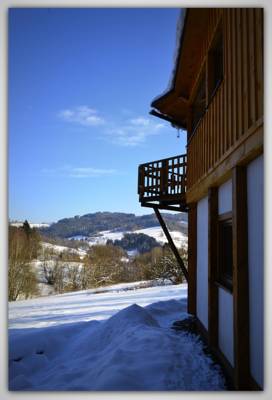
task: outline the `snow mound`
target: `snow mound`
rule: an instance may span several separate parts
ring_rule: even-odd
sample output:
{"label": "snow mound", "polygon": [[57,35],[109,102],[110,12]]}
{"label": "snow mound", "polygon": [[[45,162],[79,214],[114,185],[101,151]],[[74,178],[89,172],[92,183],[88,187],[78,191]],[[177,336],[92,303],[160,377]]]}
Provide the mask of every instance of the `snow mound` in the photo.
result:
{"label": "snow mound", "polygon": [[[93,321],[65,324],[43,328],[11,329],[9,336],[9,389],[15,391],[81,390],[123,391],[186,390],[225,390],[225,385],[221,372],[204,353],[202,343],[198,337],[186,333],[173,331],[170,327],[175,319],[180,319],[185,311],[183,302],[169,299],[142,307],[134,303],[116,313],[108,319],[103,321]],[[168,325],[163,315],[172,315]],[[165,326],[160,326],[162,320]]]}
{"label": "snow mound", "polygon": [[175,319],[179,319],[179,320],[187,318],[190,315],[185,311],[187,307],[187,303],[186,299],[176,300],[173,299],[166,302],[164,301],[160,301],[147,306],[146,309],[150,314],[154,316],[161,326],[170,326]]}
{"label": "snow mound", "polygon": [[158,327],[158,323],[152,316],[148,311],[136,304],[134,304],[122,310],[109,319],[105,324],[107,328],[111,328],[118,327],[118,330],[123,330],[130,326],[135,327],[139,325],[155,326]]}

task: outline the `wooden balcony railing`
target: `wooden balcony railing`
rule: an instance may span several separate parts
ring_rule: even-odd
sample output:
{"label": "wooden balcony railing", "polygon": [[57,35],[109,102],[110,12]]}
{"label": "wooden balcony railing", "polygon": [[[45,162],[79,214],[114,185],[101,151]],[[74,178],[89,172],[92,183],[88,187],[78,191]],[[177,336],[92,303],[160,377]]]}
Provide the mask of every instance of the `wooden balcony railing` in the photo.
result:
{"label": "wooden balcony railing", "polygon": [[138,171],[138,188],[139,200],[142,206],[152,207],[155,206],[164,209],[169,209],[186,211],[186,202],[185,200],[186,182],[187,154],[182,154],[171,158],[154,161],[140,165]]}

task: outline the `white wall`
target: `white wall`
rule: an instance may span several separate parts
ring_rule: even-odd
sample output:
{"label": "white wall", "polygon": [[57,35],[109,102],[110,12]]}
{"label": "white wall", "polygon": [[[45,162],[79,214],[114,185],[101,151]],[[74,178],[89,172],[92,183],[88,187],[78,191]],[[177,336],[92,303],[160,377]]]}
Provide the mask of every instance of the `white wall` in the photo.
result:
{"label": "white wall", "polygon": [[218,329],[218,339],[219,347],[232,366],[234,366],[233,340],[233,295],[222,288],[219,288],[218,299],[218,308],[219,312],[218,323],[219,324]]}
{"label": "white wall", "polygon": [[227,212],[232,211],[232,180],[229,180],[219,187],[218,192],[218,212],[219,214],[223,214]]}
{"label": "white wall", "polygon": [[[218,337],[219,347],[230,363],[234,366],[233,341],[233,295],[227,291],[222,288],[219,288],[218,299],[218,308],[219,312],[218,319]],[[232,211],[232,180],[229,180],[219,187],[218,192],[218,211],[219,215]]]}
{"label": "white wall", "polygon": [[249,272],[249,295],[250,317],[250,362],[251,374],[259,385],[263,387],[263,359],[264,345],[263,341],[264,329],[263,325],[264,311],[264,303],[263,294],[264,290],[263,273],[263,197],[263,156],[260,156],[248,165],[247,172],[248,211],[248,250]]}
{"label": "white wall", "polygon": [[207,330],[208,328],[208,196],[198,202],[197,209],[197,312],[197,316]]}

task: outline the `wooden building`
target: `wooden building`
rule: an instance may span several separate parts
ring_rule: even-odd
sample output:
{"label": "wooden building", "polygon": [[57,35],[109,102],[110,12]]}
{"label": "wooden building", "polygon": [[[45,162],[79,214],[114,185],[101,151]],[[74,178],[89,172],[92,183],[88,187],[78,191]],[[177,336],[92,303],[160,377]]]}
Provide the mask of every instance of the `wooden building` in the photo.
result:
{"label": "wooden building", "polygon": [[152,114],[187,132],[187,154],[177,156],[140,165],[138,191],[141,204],[148,207],[153,207],[170,241],[170,235],[162,220],[159,209],[167,209],[188,212],[188,288],[188,312],[196,316],[199,328],[231,377],[236,390],[256,390],[264,388],[263,375],[264,344],[263,331],[264,322],[263,281],[263,10],[259,8],[238,8],[226,9],[193,8],[182,10],[179,23],[178,49],[171,86],[165,93],[152,102]]}

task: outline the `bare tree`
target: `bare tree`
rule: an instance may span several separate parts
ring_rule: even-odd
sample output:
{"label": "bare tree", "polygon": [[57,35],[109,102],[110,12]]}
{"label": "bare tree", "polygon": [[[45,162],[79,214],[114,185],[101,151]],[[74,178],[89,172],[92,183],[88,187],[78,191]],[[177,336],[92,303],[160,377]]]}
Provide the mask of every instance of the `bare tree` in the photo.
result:
{"label": "bare tree", "polygon": [[97,245],[91,247],[88,256],[86,260],[86,269],[85,273],[87,278],[87,287],[94,287],[121,282],[125,281],[125,273],[124,263],[125,253],[122,249],[112,245]]}
{"label": "bare tree", "polygon": [[54,281],[53,285],[56,292],[59,293],[63,293],[65,288],[65,267],[59,260],[55,260],[54,265]]}
{"label": "bare tree", "polygon": [[30,262],[33,254],[30,250],[31,238],[27,236],[27,235],[23,229],[10,226],[9,231],[9,255],[8,278],[8,295],[9,301],[13,301],[17,300],[19,296],[23,296],[26,298],[38,293],[38,289],[35,275],[32,269]]}
{"label": "bare tree", "polygon": [[62,262],[61,262],[56,258],[52,258],[54,259],[48,259],[43,261],[42,265],[44,274],[44,277],[47,283],[47,284],[52,285],[57,293],[61,293],[64,291],[65,285],[65,267]]}
{"label": "bare tree", "polygon": [[[166,244],[163,248],[159,247],[152,249],[152,251],[136,256],[132,263],[134,266],[134,276],[141,280],[160,279],[165,280],[169,280],[175,284],[182,282],[184,278],[180,265],[178,264],[174,255],[170,249]],[[186,249],[181,248],[179,251],[181,256],[184,261],[185,265],[187,265],[187,253]]]}
{"label": "bare tree", "polygon": [[82,267],[80,266],[82,265],[69,265],[68,263],[66,270],[66,276],[68,283],[65,288],[65,290],[74,291],[82,289],[83,281],[82,283],[83,276],[81,272]]}
{"label": "bare tree", "polygon": [[[181,268],[174,255],[168,246],[164,246],[163,253],[159,260],[151,265],[151,273],[154,279],[158,278],[171,281],[174,284],[182,283],[184,279],[184,276]],[[186,265],[187,263],[187,253],[185,249],[180,249],[179,251]]]}

